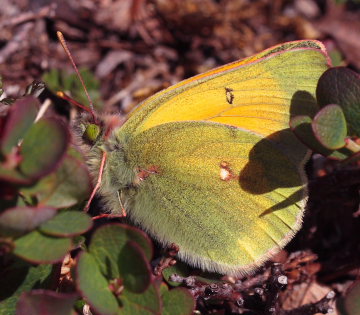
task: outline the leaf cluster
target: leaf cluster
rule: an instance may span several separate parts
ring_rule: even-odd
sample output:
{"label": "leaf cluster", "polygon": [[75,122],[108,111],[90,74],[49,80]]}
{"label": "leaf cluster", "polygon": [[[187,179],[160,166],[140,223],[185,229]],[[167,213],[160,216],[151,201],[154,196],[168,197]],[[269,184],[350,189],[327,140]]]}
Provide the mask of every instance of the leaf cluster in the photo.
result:
{"label": "leaf cluster", "polygon": [[319,110],[313,115],[298,115],[291,118],[290,127],[298,138],[313,151],[332,159],[343,160],[347,162],[358,160],[360,148],[360,75],[350,69],[343,67],[335,67],[327,70],[320,78],[318,82],[316,94]]}
{"label": "leaf cluster", "polygon": [[[335,67],[327,70],[320,78],[317,86],[316,95],[319,108],[318,112],[312,116],[308,115],[299,115],[292,118],[290,122],[290,127],[298,138],[313,151],[331,159],[339,161],[338,167],[341,168],[350,165],[355,165],[359,163],[360,155],[360,75],[357,73],[345,67]],[[346,296],[339,299],[337,305],[340,313],[344,315],[360,314],[360,286],[358,281],[347,293]]]}
{"label": "leaf cluster", "polygon": [[[40,104],[37,97],[44,88],[36,83],[27,89],[27,94],[18,100],[3,99],[1,103],[3,115],[0,120],[0,259],[2,280],[0,286],[0,314],[69,314],[82,313],[84,308],[89,307],[94,314],[191,314],[194,307],[194,299],[186,289],[180,287],[170,291],[166,284],[153,275],[150,264],[153,254],[153,248],[150,239],[138,229],[123,224],[105,224],[95,230],[92,218],[82,211],[85,201],[91,193],[92,185],[84,158],[80,151],[73,143],[69,124],[66,120],[54,114],[44,113],[45,104]],[[59,78],[58,73],[51,73],[49,79]],[[63,76],[64,84],[71,88],[70,82]],[[53,84],[54,89],[59,88],[59,82]]]}

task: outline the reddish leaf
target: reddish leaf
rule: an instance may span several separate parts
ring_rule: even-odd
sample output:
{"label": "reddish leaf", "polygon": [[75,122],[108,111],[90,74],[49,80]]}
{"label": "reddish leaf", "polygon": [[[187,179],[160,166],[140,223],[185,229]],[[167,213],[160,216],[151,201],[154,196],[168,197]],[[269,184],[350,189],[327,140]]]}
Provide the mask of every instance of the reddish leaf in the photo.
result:
{"label": "reddish leaf", "polygon": [[308,147],[315,152],[331,158],[341,160],[347,158],[350,152],[336,151],[325,148],[316,138],[312,129],[312,119],[307,116],[294,116],[290,121],[290,128],[299,139],[301,141]]}
{"label": "reddish leaf", "polygon": [[0,164],[0,180],[11,183],[21,185],[28,185],[34,182],[35,179],[32,179],[25,176],[19,172],[15,169],[9,169]]}
{"label": "reddish leaf", "polygon": [[59,213],[53,218],[41,225],[40,231],[51,236],[68,237],[79,235],[84,233],[89,230],[92,226],[92,221],[90,217],[86,213],[78,211],[59,211]]}
{"label": "reddish leaf", "polygon": [[84,160],[79,152],[70,147],[64,159],[59,167],[51,174],[43,178],[33,186],[24,188],[21,190],[22,194],[29,198],[36,198],[40,203],[59,208],[63,208],[70,207],[85,200],[91,194],[91,181],[89,173]]}
{"label": "reddish leaf", "polygon": [[5,154],[9,154],[14,146],[15,147],[32,125],[36,117],[37,112],[39,105],[38,100],[32,96],[28,96],[16,101],[11,107],[8,114],[2,134],[0,142],[1,151]]}
{"label": "reddish leaf", "polygon": [[60,293],[48,290],[35,290],[28,292],[24,292],[20,297],[16,310],[16,315],[72,315],[76,313],[73,310],[73,306],[77,298],[77,294],[68,294]]}
{"label": "reddish leaf", "polygon": [[333,150],[341,148],[345,146],[345,139],[347,135],[347,128],[345,119],[344,114],[340,106],[334,104],[330,104],[322,108],[316,115],[312,123],[312,127],[314,134],[317,139],[324,147],[328,149]]}
{"label": "reddish leaf", "polygon": [[163,304],[163,308],[162,315],[192,315],[195,308],[195,301],[193,297],[189,291],[185,288],[177,288],[170,290],[164,285],[161,289]]}
{"label": "reddish leaf", "polygon": [[116,298],[109,288],[109,282],[102,274],[94,258],[90,253],[82,252],[78,257],[78,261],[76,267],[76,284],[79,291],[83,297],[97,313],[104,315],[112,315],[117,314],[119,306]]}
{"label": "reddish leaf", "polygon": [[124,246],[118,258],[118,264],[119,268],[120,276],[123,280],[124,286],[126,289],[135,293],[141,293],[145,291],[149,286],[151,282],[151,269],[150,265],[145,256],[144,252],[140,246],[136,242],[132,241],[128,241]]}
{"label": "reddish leaf", "polygon": [[43,223],[55,216],[57,212],[56,209],[48,207],[17,207],[8,209],[0,214],[0,234],[8,236],[18,236],[25,233],[33,230]]}
{"label": "reddish leaf", "polygon": [[360,75],[353,71],[344,67],[338,67],[329,69],[320,77],[316,92],[318,102],[321,107],[323,107],[329,104],[338,104],[342,109],[344,113],[349,131],[348,135],[351,136],[355,135],[360,137]]}
{"label": "reddish leaf", "polygon": [[151,259],[153,252],[152,244],[146,234],[137,228],[122,224],[106,224],[97,229],[92,236],[91,242],[89,246],[89,251],[95,258],[100,268],[101,272],[109,278],[121,278],[121,273],[118,263],[123,251],[123,249],[127,242],[132,241],[136,242],[141,248],[147,260]]}
{"label": "reddish leaf", "polygon": [[26,176],[32,178],[39,178],[48,174],[55,170],[65,155],[70,138],[70,136],[66,126],[59,120],[54,118],[53,118],[45,118],[40,120],[35,124],[34,124],[25,137],[21,147],[21,152],[23,159],[20,165],[21,172]]}
{"label": "reddish leaf", "polygon": [[45,235],[36,230],[35,230],[19,238],[15,242],[15,248],[13,252],[14,254],[23,259],[32,263],[53,263],[61,261],[70,250],[72,246],[72,242],[70,238],[57,238]]}

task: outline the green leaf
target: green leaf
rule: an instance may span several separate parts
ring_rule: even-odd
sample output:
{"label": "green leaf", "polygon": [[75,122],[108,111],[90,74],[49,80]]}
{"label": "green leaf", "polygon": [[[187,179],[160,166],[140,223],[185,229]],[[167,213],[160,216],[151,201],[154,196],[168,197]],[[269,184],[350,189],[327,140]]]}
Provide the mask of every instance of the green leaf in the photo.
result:
{"label": "green leaf", "polygon": [[95,311],[103,315],[111,315],[118,314],[119,305],[116,298],[109,288],[109,283],[105,277],[101,273],[95,259],[91,254],[84,252],[80,253],[76,267],[76,283],[79,291],[83,297]]}
{"label": "green leaf", "polygon": [[25,233],[33,230],[39,226],[43,223],[54,217],[57,212],[56,209],[48,207],[17,207],[8,209],[0,214],[0,235],[5,236],[19,236]]}
{"label": "green leaf", "polygon": [[170,290],[166,288],[161,290],[162,294],[163,306],[163,310],[162,315],[192,315],[195,308],[195,301],[192,295],[187,289],[183,288],[177,288]]}
{"label": "green leaf", "polygon": [[21,148],[21,152],[23,159],[20,165],[20,169],[24,175],[33,178],[39,178],[48,174],[55,170],[65,155],[70,138],[69,132],[65,126],[60,120],[53,118],[43,118],[32,126],[24,138]]}
{"label": "green leaf", "polygon": [[125,290],[121,296],[121,301],[123,305],[121,309],[121,314],[128,315],[140,315],[161,314],[161,300],[159,291],[157,287],[152,283],[144,293],[138,294]]}
{"label": "green leaf", "polygon": [[20,238],[15,241],[15,248],[13,253],[19,257],[27,261],[34,263],[53,263],[61,261],[67,253],[71,248],[72,244],[71,239],[67,238],[57,238],[45,235],[36,230]]}
{"label": "green leaf", "polygon": [[70,147],[64,159],[61,164],[57,169],[56,172],[49,175],[39,181],[35,186],[28,188],[23,188],[22,193],[30,198],[35,195],[38,201],[49,206],[53,206],[57,208],[65,208],[70,207],[81,202],[87,198],[91,191],[91,182],[89,174],[83,158],[76,150]]}
{"label": "green leaf", "polygon": [[344,114],[340,106],[333,104],[323,107],[316,115],[312,123],[312,128],[315,136],[320,143],[326,148],[332,150],[338,149],[344,147],[346,143],[345,139],[347,135],[347,128]]}
{"label": "green leaf", "polygon": [[143,292],[147,289],[151,282],[151,269],[150,265],[145,256],[144,252],[140,246],[136,242],[132,241],[128,241],[123,247],[123,248],[119,255],[118,259],[119,277],[123,279],[123,283],[125,288],[132,292],[139,293]]}
{"label": "green leaf", "polygon": [[290,128],[299,139],[301,141],[308,147],[313,151],[323,155],[324,156],[339,160],[347,158],[351,153],[344,149],[340,151],[336,151],[325,148],[316,138],[313,131],[312,126],[312,119],[307,116],[296,116],[290,120]]}
{"label": "green leaf", "polygon": [[145,233],[136,228],[121,224],[106,224],[96,230],[93,235],[89,247],[89,251],[95,258],[99,266],[102,273],[109,279],[119,278],[121,274],[119,267],[119,259],[123,254],[124,247],[128,241],[134,241],[141,247],[144,253],[146,260],[150,260],[152,256],[152,245]]}
{"label": "green leaf", "polygon": [[48,290],[34,290],[29,292],[24,292],[21,296],[17,305],[16,311],[16,315],[75,315],[75,312],[73,310],[73,306],[77,298],[77,294],[70,294],[60,293]]}
{"label": "green leaf", "polygon": [[360,281],[358,281],[351,287],[344,297],[341,298],[337,300],[337,306],[338,310],[341,315],[360,315]]}
{"label": "green leaf", "polygon": [[37,114],[39,103],[37,99],[32,96],[28,96],[23,98],[16,101],[10,108],[2,134],[0,142],[0,146],[1,150],[4,154],[9,154],[13,147],[17,146],[18,142],[23,138],[26,133],[30,128],[32,126]]}
{"label": "green leaf", "polygon": [[342,109],[344,113],[349,131],[348,136],[360,136],[360,75],[353,71],[344,67],[329,68],[320,78],[317,87],[316,93],[318,102],[321,108],[329,104],[338,104]]}
{"label": "green leaf", "polygon": [[49,220],[40,226],[39,230],[45,234],[62,237],[69,237],[82,234],[89,230],[92,226],[92,220],[86,213],[77,211],[60,211],[55,217]]}
{"label": "green leaf", "polygon": [[22,261],[14,262],[9,266],[1,269],[0,274],[1,281],[0,282],[0,315],[4,315],[15,314],[15,307],[21,293],[36,288],[42,288],[46,287],[47,280],[50,276],[52,271],[52,265],[47,265],[31,266]]}

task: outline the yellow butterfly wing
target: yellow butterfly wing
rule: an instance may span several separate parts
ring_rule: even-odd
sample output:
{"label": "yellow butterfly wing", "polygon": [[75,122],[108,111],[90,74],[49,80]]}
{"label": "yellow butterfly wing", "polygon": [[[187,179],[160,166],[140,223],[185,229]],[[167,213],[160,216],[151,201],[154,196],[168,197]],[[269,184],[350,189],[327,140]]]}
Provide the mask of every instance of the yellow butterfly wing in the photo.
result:
{"label": "yellow butterfly wing", "polygon": [[115,131],[104,174],[101,190],[108,204],[114,211],[119,210],[119,196],[131,218],[164,244],[177,243],[180,247],[180,257],[192,264],[207,270],[233,274],[249,272],[287,243],[300,227],[304,208],[306,178],[303,171],[303,163],[307,150],[292,134],[288,128],[290,116],[301,113],[309,113],[316,108],[315,91],[318,78],[329,66],[322,44],[316,41],[298,41],[273,47],[257,55],[213,70],[181,82],[151,97],[142,104],[122,127]]}
{"label": "yellow butterfly wing", "polygon": [[[306,102],[299,105],[308,107],[317,106],[314,98],[311,102],[303,93],[294,94],[303,91],[314,96],[317,80],[328,66],[328,62],[323,45],[317,41],[298,41],[283,44],[270,48],[255,56],[226,65],[183,81],[154,95],[143,102],[123,127],[133,133],[137,133],[158,125],[174,121],[197,120],[217,122],[239,127],[252,131],[265,136],[282,129],[288,128],[291,105],[298,106],[304,97]],[[291,108],[292,112],[299,109]]]}

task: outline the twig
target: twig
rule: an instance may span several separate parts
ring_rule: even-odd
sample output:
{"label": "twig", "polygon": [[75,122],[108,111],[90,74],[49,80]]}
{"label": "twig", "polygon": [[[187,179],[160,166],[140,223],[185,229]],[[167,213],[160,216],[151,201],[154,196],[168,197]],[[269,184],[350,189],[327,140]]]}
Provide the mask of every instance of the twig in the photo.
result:
{"label": "twig", "polygon": [[315,303],[310,303],[294,309],[286,311],[281,311],[277,314],[282,315],[312,315],[318,313],[327,314],[333,312],[333,308],[329,305],[333,300],[335,297],[335,293],[334,291],[330,291],[326,296],[319,301]]}
{"label": "twig", "polygon": [[287,278],[283,273],[283,268],[281,264],[274,263],[271,267],[271,271],[264,274],[260,274],[256,281],[247,282],[238,281],[234,283],[219,282],[208,284],[204,282],[199,278],[195,276],[184,277],[175,274],[170,277],[171,281],[177,282],[182,284],[189,289],[190,293],[197,299],[199,307],[205,312],[212,308],[217,303],[222,303],[226,309],[233,313],[239,313],[245,311],[250,311],[255,314],[270,315],[313,315],[320,312],[325,314],[333,310],[328,304],[335,298],[335,294],[332,290],[322,299],[315,303],[307,304],[291,310],[282,311],[279,298],[280,291],[287,285]]}
{"label": "twig", "polygon": [[20,26],[19,30],[16,35],[12,38],[12,40],[7,43],[4,48],[0,50],[0,64],[5,62],[8,58],[21,48],[26,42],[26,40],[31,29],[33,28],[34,24],[33,22],[29,22]]}
{"label": "twig", "polygon": [[55,14],[55,10],[57,6],[57,4],[53,3],[48,6],[46,6],[42,8],[36,12],[25,12],[12,18],[6,20],[1,23],[0,24],[0,29],[11,26],[17,25],[34,20],[36,20],[45,17],[53,17]]}

